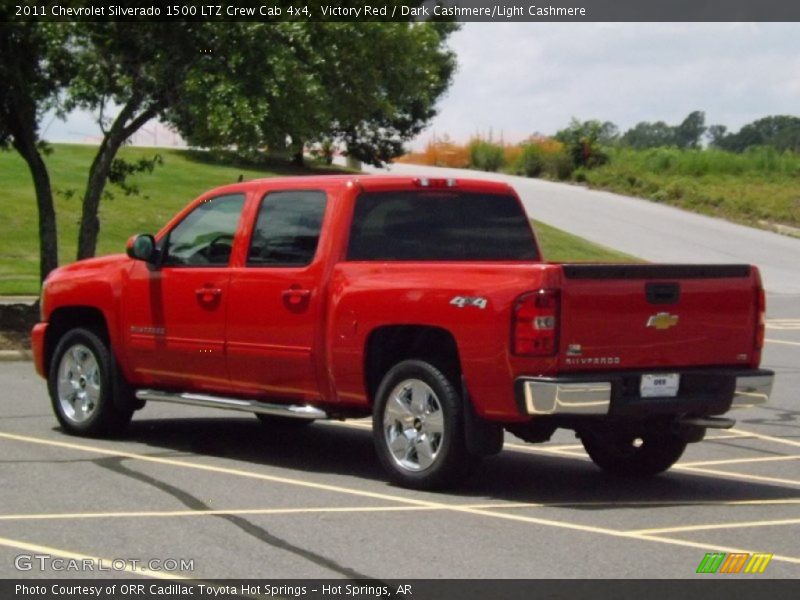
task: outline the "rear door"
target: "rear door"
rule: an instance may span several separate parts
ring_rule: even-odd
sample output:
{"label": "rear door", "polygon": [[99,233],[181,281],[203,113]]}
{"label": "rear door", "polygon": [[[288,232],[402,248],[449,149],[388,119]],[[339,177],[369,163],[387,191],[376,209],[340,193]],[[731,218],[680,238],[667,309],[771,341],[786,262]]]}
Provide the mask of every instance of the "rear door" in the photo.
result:
{"label": "rear door", "polygon": [[716,366],[747,366],[753,357],[756,308],[757,280],[749,266],[731,265],[707,266],[685,265],[564,265],[561,297],[560,370],[567,371]]}
{"label": "rear door", "polygon": [[327,204],[326,193],[316,190],[271,191],[261,198],[247,253],[246,266],[234,269],[231,275],[227,329],[227,347],[228,369],[233,384],[241,389],[276,398],[314,400],[320,397],[314,357],[315,340],[321,329],[321,306],[324,295],[321,289],[323,261],[316,255]]}

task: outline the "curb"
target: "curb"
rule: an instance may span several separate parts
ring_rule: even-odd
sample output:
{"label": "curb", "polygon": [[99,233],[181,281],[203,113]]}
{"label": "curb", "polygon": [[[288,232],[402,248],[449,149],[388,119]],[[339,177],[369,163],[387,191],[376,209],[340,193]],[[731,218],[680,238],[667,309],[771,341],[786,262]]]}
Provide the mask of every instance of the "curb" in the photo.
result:
{"label": "curb", "polygon": [[32,356],[32,352],[29,350],[0,350],[0,362],[25,361],[31,361],[33,357]]}

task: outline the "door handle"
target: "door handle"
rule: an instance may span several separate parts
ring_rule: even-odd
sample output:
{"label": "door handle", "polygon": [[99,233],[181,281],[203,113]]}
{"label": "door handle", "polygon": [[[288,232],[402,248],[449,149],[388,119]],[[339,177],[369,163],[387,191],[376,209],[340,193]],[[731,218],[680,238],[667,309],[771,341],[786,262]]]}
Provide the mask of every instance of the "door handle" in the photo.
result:
{"label": "door handle", "polygon": [[195,291],[197,297],[202,300],[208,300],[216,298],[220,296],[223,291],[219,288],[203,287],[205,288],[200,288]]}
{"label": "door handle", "polygon": [[294,288],[282,291],[282,298],[287,302],[292,305],[297,305],[310,297],[311,291],[306,289]]}

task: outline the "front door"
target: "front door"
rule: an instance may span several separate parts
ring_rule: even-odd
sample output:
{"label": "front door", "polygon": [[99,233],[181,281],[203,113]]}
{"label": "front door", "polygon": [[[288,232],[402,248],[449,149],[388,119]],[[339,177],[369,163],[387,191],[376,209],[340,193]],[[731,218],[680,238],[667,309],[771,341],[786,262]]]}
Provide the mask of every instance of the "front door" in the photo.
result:
{"label": "front door", "polygon": [[128,327],[130,362],[138,380],[149,385],[175,387],[188,390],[223,390],[228,383],[225,355],[225,323],[230,277],[229,261],[245,198],[243,194],[231,194],[210,199],[201,203],[176,225],[159,244],[163,255],[159,267],[137,261],[131,272],[124,305]]}

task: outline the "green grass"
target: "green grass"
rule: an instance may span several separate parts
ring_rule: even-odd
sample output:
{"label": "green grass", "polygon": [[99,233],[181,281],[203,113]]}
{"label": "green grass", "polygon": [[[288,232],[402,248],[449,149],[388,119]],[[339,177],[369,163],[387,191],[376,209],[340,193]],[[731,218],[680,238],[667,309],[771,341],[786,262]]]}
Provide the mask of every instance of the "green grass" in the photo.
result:
{"label": "green grass", "polygon": [[[141,190],[138,196],[126,196],[118,189],[110,188],[115,198],[101,202],[101,230],[98,242],[98,255],[122,252],[127,239],[136,232],[155,232],[180,209],[201,193],[216,186],[237,181],[240,175],[247,179],[279,175],[319,173],[320,169],[298,169],[276,161],[261,165],[244,162],[234,162],[230,158],[183,150],[136,148],[122,149],[121,156],[131,160],[161,154],[164,163],[149,174],[141,174],[132,179]],[[32,183],[28,169],[15,152],[0,152],[0,213],[3,219],[0,228],[0,294],[38,294],[38,220]],[[46,157],[54,190],[58,222],[60,265],[74,261],[82,198],[88,170],[96,148],[88,146],[55,144],[51,154]],[[545,258],[554,261],[619,261],[631,258],[539,223],[537,229]]]}
{"label": "green grass", "polygon": [[[149,174],[140,174],[131,179],[140,189],[139,195],[125,196],[121,190],[108,186],[115,198],[102,200],[100,211],[101,228],[97,251],[98,255],[122,252],[129,235],[140,232],[155,232],[180,209],[201,193],[216,186],[236,182],[241,175],[246,179],[263,177],[331,172],[331,169],[300,169],[279,161],[271,161],[262,165],[244,162],[223,164],[226,158],[195,151],[127,147],[120,152],[121,157],[131,160],[161,154],[164,163]],[[21,158],[14,152],[0,150],[0,213],[2,217],[0,240],[0,294],[39,294],[38,216],[30,173]],[[60,265],[75,261],[82,198],[90,165],[96,150],[93,146],[54,144],[52,153],[46,157],[54,193],[58,222],[59,254]]]}
{"label": "green grass", "polygon": [[754,148],[740,155],[718,150],[679,150],[670,147],[643,151],[618,149],[611,152],[611,162],[599,168],[577,172],[576,178],[594,187],[645,198],[712,216],[720,217],[748,225],[780,224],[800,227],[800,155],[778,152],[770,148]]}
{"label": "green grass", "polygon": [[594,243],[538,221],[534,221],[534,226],[544,259],[551,262],[641,262],[640,259]]}

